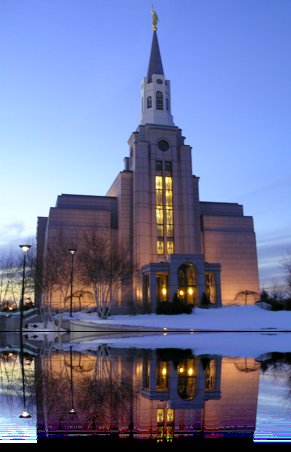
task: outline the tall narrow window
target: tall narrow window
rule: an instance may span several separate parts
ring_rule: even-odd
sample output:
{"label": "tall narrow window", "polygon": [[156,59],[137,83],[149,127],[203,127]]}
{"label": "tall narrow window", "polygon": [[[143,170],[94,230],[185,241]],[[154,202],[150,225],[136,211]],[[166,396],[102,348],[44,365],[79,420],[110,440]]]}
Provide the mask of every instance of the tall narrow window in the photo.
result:
{"label": "tall narrow window", "polygon": [[[174,243],[173,239],[174,235],[174,231],[173,210],[173,199],[172,180],[172,176],[165,176],[165,200],[166,220],[167,242],[167,254],[174,254]],[[171,163],[172,162],[167,162],[169,168],[169,163]]]}
{"label": "tall narrow window", "polygon": [[155,189],[156,211],[156,232],[157,240],[156,244],[157,248],[157,254],[174,254],[174,230],[173,207],[173,185],[172,176],[170,176],[172,167],[170,162],[166,162],[165,169],[165,176],[163,176],[163,171],[159,171],[162,166],[162,162],[158,161],[157,160],[156,165]]}
{"label": "tall narrow window", "polygon": [[158,160],[157,162],[156,160],[156,170],[158,175],[162,175],[162,167],[163,169],[162,165],[162,161]]}
{"label": "tall narrow window", "polygon": [[172,173],[172,162],[168,161],[166,161],[165,164],[165,170],[167,175],[171,175]]}
{"label": "tall narrow window", "polygon": [[158,240],[157,243],[157,254],[162,255],[160,254],[164,254],[164,242],[162,240]]}
{"label": "tall narrow window", "polygon": [[156,94],[156,109],[159,110],[163,110],[163,93],[161,91],[157,91]]}
{"label": "tall narrow window", "polygon": [[150,108],[152,108],[152,96],[148,96],[147,99],[147,106],[148,110]]}

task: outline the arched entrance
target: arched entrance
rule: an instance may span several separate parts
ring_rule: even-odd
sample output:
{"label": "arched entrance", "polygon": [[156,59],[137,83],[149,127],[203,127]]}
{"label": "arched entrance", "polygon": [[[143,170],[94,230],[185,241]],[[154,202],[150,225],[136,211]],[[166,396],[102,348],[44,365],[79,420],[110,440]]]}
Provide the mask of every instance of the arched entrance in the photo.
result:
{"label": "arched entrance", "polygon": [[179,267],[178,272],[178,296],[180,300],[182,300],[188,304],[194,305],[197,304],[198,296],[197,270],[195,266],[191,263],[184,263]]}

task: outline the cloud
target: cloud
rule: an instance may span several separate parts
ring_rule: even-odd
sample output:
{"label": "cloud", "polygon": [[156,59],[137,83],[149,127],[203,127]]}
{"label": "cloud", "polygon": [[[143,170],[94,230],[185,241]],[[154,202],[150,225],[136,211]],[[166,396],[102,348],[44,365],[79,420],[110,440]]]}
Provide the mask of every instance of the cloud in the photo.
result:
{"label": "cloud", "polygon": [[16,223],[11,223],[7,225],[0,225],[0,255],[5,256],[11,253],[18,252],[19,246],[22,242],[32,243],[35,241],[35,237],[27,236],[25,227],[22,222],[14,222]]}
{"label": "cloud", "polygon": [[0,246],[2,246],[8,243],[8,242],[16,240],[20,238],[24,235],[25,229],[25,225],[21,222],[14,222],[16,223],[12,223],[4,225],[0,225]]}

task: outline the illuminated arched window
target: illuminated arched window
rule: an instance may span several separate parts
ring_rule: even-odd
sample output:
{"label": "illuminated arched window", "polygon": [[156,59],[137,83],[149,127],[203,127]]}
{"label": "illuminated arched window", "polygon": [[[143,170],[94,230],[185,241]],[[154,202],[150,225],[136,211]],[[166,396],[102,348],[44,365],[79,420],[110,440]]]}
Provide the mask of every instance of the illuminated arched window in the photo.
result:
{"label": "illuminated arched window", "polygon": [[191,263],[185,263],[180,266],[178,270],[178,297],[182,300],[189,304],[195,305],[197,303],[198,297],[197,268]]}
{"label": "illuminated arched window", "polygon": [[197,371],[196,358],[191,358],[186,360],[179,363],[177,367],[178,379],[178,386],[177,390],[180,397],[185,400],[193,400],[196,396],[198,392],[197,383]]}

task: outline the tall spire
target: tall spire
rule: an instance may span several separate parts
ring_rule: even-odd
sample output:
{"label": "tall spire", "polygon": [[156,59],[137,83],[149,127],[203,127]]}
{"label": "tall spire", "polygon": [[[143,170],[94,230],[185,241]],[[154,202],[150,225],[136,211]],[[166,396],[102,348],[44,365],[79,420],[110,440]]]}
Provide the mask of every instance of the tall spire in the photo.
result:
{"label": "tall spire", "polygon": [[163,67],[160,52],[157,36],[156,30],[154,30],[153,33],[152,45],[151,50],[147,76],[149,81],[151,81],[152,77],[153,73],[154,74],[164,75]]}
{"label": "tall spire", "polygon": [[154,74],[164,75],[163,67],[160,52],[157,35],[157,24],[159,20],[159,19],[156,12],[152,6],[152,21],[153,35],[151,51],[150,56],[147,76],[149,81],[151,81],[153,73]]}
{"label": "tall spire", "polygon": [[158,41],[157,34],[157,27],[158,17],[156,11],[152,7],[152,22],[153,36],[147,75],[143,80],[142,89],[142,113],[141,124],[156,124],[161,125],[174,126],[173,118],[171,114],[171,106],[170,81],[165,79]]}

